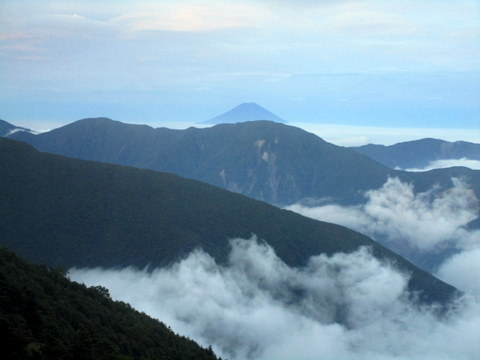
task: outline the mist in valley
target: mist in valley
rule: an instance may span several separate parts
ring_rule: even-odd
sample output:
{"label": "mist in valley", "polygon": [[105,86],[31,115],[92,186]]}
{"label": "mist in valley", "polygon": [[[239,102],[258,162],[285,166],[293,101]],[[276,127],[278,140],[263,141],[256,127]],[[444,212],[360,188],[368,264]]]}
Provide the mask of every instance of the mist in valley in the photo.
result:
{"label": "mist in valley", "polygon": [[185,259],[165,268],[139,270],[134,268],[114,269],[70,269],[70,279],[87,284],[106,286],[114,299],[124,301],[171,326],[173,330],[190,337],[206,346],[210,345],[219,355],[232,359],[472,359],[480,352],[478,337],[480,330],[480,303],[473,295],[466,294],[455,300],[445,311],[434,305],[419,304],[407,289],[409,274],[399,272],[392,263],[382,262],[371,255],[369,248],[364,247],[350,254],[338,253],[332,256],[319,255],[310,258],[308,265],[302,268],[291,268],[280,260],[269,245],[254,237],[250,239],[232,239],[228,264],[219,266],[211,256],[200,250],[194,251]]}
{"label": "mist in valley", "polygon": [[429,305],[417,303],[415,294],[408,291],[409,274],[399,272],[395,265],[373,257],[368,246],[351,253],[313,256],[304,268],[289,267],[278,257],[270,246],[254,236],[250,239],[232,239],[228,263],[222,266],[200,248],[186,258],[166,268],[148,269],[125,268],[121,269],[70,269],[70,279],[87,284],[106,286],[114,299],[124,301],[171,326],[175,331],[188,336],[206,346],[211,345],[219,355],[233,359],[474,359],[480,352],[478,337],[480,330],[480,285],[478,281],[480,258],[480,230],[470,230],[467,225],[478,216],[478,200],[466,182],[454,178],[449,189],[433,187],[427,192],[415,193],[412,185],[391,177],[381,188],[367,192],[364,205],[343,207],[333,204],[311,208],[295,205],[288,208],[311,217],[341,224],[375,237],[381,237],[386,244],[405,255],[433,255],[440,259],[434,271],[435,275],[466,292],[444,310],[435,304]]}
{"label": "mist in valley", "polygon": [[478,279],[478,272],[474,271],[480,262],[480,230],[470,228],[468,224],[479,217],[479,202],[474,191],[470,189],[466,181],[456,178],[452,179],[450,188],[444,189],[434,186],[426,192],[416,193],[412,184],[405,183],[396,178],[390,178],[382,187],[365,193],[365,203],[357,206],[343,206],[336,204],[331,204],[314,207],[309,207],[298,204],[287,207],[291,210],[312,218],[342,225],[363,233],[380,242],[414,263],[460,289],[480,295],[480,283]]}

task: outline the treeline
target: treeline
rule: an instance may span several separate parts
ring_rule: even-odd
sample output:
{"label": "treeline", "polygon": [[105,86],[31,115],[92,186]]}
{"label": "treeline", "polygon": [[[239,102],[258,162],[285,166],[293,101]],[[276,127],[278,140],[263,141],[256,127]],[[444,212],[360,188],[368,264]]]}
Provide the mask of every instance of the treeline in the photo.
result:
{"label": "treeline", "polygon": [[76,359],[89,360],[116,359],[120,360],[139,359],[170,359],[213,360],[218,359],[210,348],[206,349],[189,339],[176,334],[161,322],[137,311],[125,303],[111,300],[107,289],[98,286],[90,288],[67,279],[62,269],[50,269],[42,265],[33,265],[21,259],[9,250],[0,247],[0,353],[3,359]]}

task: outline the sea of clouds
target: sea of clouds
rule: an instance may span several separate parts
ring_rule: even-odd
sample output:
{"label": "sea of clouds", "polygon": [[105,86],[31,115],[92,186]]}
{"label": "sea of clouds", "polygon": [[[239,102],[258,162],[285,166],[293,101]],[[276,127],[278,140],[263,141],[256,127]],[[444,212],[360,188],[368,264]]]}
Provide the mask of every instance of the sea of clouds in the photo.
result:
{"label": "sea of clouds", "polygon": [[114,299],[124,301],[171,326],[174,331],[192,338],[205,346],[211,345],[217,354],[232,360],[256,359],[260,360],[355,359],[381,360],[431,359],[440,360],[477,359],[480,349],[480,231],[467,229],[466,224],[478,216],[478,200],[467,184],[454,178],[450,189],[433,188],[427,192],[415,193],[412,185],[391,178],[381,188],[367,192],[365,205],[346,207],[331,205],[309,208],[296,205],[289,208],[305,215],[349,226],[375,237],[380,235],[390,244],[411,252],[428,253],[444,252],[445,248],[453,249],[436,270],[436,275],[468,292],[452,304],[447,314],[440,315],[436,306],[420,305],[412,301],[407,289],[409,274],[399,272],[395,267],[372,256],[369,248],[363,247],[351,254],[339,253],[332,256],[320,255],[311,257],[307,266],[300,268],[289,267],[277,256],[272,248],[260,239],[232,239],[228,264],[220,265],[208,254],[199,249],[172,266],[148,271],[133,268],[115,269],[70,269],[70,279],[88,284],[106,286]]}
{"label": "sea of clouds", "polygon": [[390,178],[382,187],[365,193],[366,203],[355,206],[342,206],[335,204],[313,207],[308,207],[298,204],[292,205],[287,208],[305,216],[342,225],[363,233],[380,242],[415,263],[423,259],[434,259],[424,266],[440,278],[463,290],[468,291],[480,296],[480,274],[473,269],[479,269],[480,259],[480,230],[468,228],[468,224],[479,216],[479,202],[474,191],[470,189],[467,183],[457,178],[452,178],[452,186],[446,190],[435,186],[426,192],[416,193],[412,184],[404,183],[397,178]]}
{"label": "sea of clouds", "polygon": [[228,265],[218,265],[212,257],[200,250],[192,252],[189,257],[170,267],[148,271],[131,268],[117,269],[71,269],[69,277],[86,285],[106,285],[114,299],[125,301],[142,311],[165,322],[176,332],[189,336],[205,346],[211,345],[218,355],[232,359],[301,359],[475,359],[480,352],[480,304],[471,296],[465,295],[457,301],[446,315],[439,316],[435,307],[421,306],[411,301],[407,290],[408,274],[398,272],[391,264],[382,262],[372,256],[367,247],[349,254],[339,253],[329,257],[324,255],[313,256],[305,268],[292,268],[283,263],[268,245],[253,239],[233,239]]}

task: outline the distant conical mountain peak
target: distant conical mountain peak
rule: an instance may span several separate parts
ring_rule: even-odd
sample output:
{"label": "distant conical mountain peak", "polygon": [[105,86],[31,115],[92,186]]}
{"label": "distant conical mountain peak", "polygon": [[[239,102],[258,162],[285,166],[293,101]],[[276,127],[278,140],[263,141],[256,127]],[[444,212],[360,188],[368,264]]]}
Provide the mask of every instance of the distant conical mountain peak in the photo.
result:
{"label": "distant conical mountain peak", "polygon": [[260,120],[268,120],[281,123],[286,123],[286,121],[256,103],[253,102],[243,103],[220,115],[202,123],[210,124],[233,123]]}

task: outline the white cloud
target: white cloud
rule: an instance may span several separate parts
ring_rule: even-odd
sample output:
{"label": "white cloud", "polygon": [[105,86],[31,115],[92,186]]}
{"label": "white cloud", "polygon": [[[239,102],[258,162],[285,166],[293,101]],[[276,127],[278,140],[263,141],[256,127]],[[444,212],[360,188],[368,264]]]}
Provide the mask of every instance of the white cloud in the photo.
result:
{"label": "white cloud", "polygon": [[219,265],[208,255],[201,251],[195,251],[187,258],[168,268],[148,272],[128,268],[121,270],[71,269],[71,279],[91,285],[102,285],[108,287],[113,298],[129,302],[136,308],[162,320],[176,331],[191,337],[205,345],[210,345],[223,356],[233,359],[383,359],[473,359],[480,351],[480,315],[479,305],[466,297],[457,304],[456,309],[444,319],[438,318],[432,308],[415,306],[407,300],[406,287],[408,276],[397,272],[387,263],[383,263],[373,257],[367,249],[363,248],[351,254],[338,253],[330,257],[323,255],[312,257],[306,268],[292,268],[283,263],[267,245],[260,244],[253,239],[246,240],[233,240],[228,267]]}
{"label": "white cloud", "polygon": [[213,3],[205,4],[196,4],[191,2],[169,3],[151,3],[141,7],[141,11],[131,12],[115,18],[111,22],[117,24],[126,25],[128,30],[136,32],[141,31],[189,31],[198,32],[232,28],[258,26],[265,22],[270,22],[274,20],[271,13],[267,13],[257,6],[242,4],[242,2],[233,3],[217,2]]}
{"label": "white cloud", "polygon": [[476,296],[480,297],[480,248],[476,248],[471,250],[467,250],[453,256],[448,259],[441,265],[436,274],[440,278],[448,283],[453,284],[460,289],[476,295]]}
{"label": "white cloud", "polygon": [[426,167],[422,168],[413,168],[403,169],[406,171],[419,172],[428,171],[433,169],[446,168],[452,167],[459,166],[467,167],[474,170],[480,170],[480,160],[475,160],[464,158],[459,159],[442,159],[433,161],[429,163]]}
{"label": "white cloud", "polygon": [[435,187],[424,193],[415,193],[412,185],[404,183],[396,179],[390,179],[379,189],[367,191],[365,204],[355,206],[343,206],[332,204],[316,207],[307,207],[297,204],[287,207],[291,210],[312,218],[342,225],[370,236],[420,266],[437,273],[440,278],[465,291],[470,291],[480,295],[480,287],[478,279],[478,273],[468,266],[478,259],[478,248],[480,248],[480,230],[469,230],[466,225],[479,216],[479,202],[474,192],[463,182],[458,179],[452,179],[452,186],[449,190]]}
{"label": "white cloud", "polygon": [[412,252],[437,252],[443,250],[447,247],[461,248],[462,242],[458,239],[461,229],[467,224],[478,216],[478,200],[474,192],[458,179],[453,179],[453,187],[445,191],[434,187],[430,191],[415,194],[413,185],[404,183],[397,178],[390,178],[380,189],[368,191],[365,195],[367,200],[364,205],[343,207],[334,204],[311,208],[296,204],[287,208],[309,217],[346,226],[376,238],[381,238],[405,256]]}

